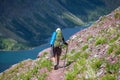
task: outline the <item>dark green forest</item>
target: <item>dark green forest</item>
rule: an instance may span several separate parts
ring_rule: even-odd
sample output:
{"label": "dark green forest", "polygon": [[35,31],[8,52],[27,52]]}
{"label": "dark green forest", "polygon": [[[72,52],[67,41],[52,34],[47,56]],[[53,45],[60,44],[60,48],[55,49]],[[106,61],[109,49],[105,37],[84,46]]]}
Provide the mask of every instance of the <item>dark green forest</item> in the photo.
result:
{"label": "dark green forest", "polygon": [[[0,0],[0,44],[0,49],[3,50],[16,50],[29,48],[33,47],[38,46],[47,42],[48,37],[50,37],[52,32],[58,27],[63,28],[61,29],[65,28],[79,26],[87,24],[90,22],[94,22],[95,21],[101,16],[105,15],[109,13],[120,5],[120,0],[34,0],[36,1],[30,0]],[[12,48],[15,46],[16,46],[16,48]],[[14,46],[11,45],[14,44]],[[11,48],[8,47],[11,46]]]}

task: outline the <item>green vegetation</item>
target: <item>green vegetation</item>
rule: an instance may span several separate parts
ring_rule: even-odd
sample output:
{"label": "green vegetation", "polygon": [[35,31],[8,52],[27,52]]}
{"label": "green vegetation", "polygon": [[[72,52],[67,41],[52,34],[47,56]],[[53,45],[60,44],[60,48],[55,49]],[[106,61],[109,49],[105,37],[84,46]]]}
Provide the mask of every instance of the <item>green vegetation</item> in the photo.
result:
{"label": "green vegetation", "polygon": [[37,63],[39,63],[41,69],[42,68],[47,67],[47,68],[50,72],[52,64],[50,60],[41,60]]}
{"label": "green vegetation", "polygon": [[81,57],[85,58],[86,59],[89,57],[90,53],[84,52],[82,54],[81,52]]}
{"label": "green vegetation", "polygon": [[[115,22],[113,21],[118,21],[113,18],[114,14],[112,14],[102,18],[91,28],[88,28],[94,31],[96,28],[96,32],[95,33],[90,31],[87,32],[87,30],[83,31],[85,34],[75,36],[78,37],[70,41],[74,44],[73,45],[78,45],[79,42],[80,44],[80,45],[79,46],[75,46],[75,48],[74,49],[71,45],[70,48],[67,54],[67,64],[65,76],[65,80],[116,80],[118,76],[118,74],[120,67],[120,29],[119,22]],[[36,79],[41,80],[45,80],[48,75],[47,71],[48,73],[49,71],[50,73],[52,64],[51,61],[45,59],[45,56],[49,53],[45,52],[44,53],[43,57],[40,57],[40,59],[34,60],[30,60],[22,62],[12,67],[12,68],[5,72],[0,75],[0,80],[32,80]],[[74,15],[70,14],[65,14],[64,17],[66,17],[70,19],[76,18]],[[107,21],[108,20],[110,15],[112,22],[108,21],[109,23],[108,28],[107,26],[107,22],[105,24],[103,20]],[[79,40],[80,39],[82,38],[83,35],[85,40],[86,38],[88,42],[86,42],[86,40],[81,42],[81,44],[78,40],[77,44],[77,39]],[[65,55],[64,56],[63,54],[62,59],[65,59]],[[100,25],[102,22],[102,26],[100,29]],[[65,46],[62,47],[65,48]],[[116,15],[118,15],[117,13]],[[75,40],[75,44],[74,42]],[[91,34],[88,34],[89,33]]]}
{"label": "green vegetation", "polygon": [[32,72],[32,73],[36,74],[35,73],[37,74],[34,76],[38,75],[38,79],[43,80],[45,80],[45,77],[48,75],[46,73],[42,73],[42,75],[39,71],[38,73],[38,70],[44,68],[48,68],[46,69],[50,71],[51,69],[52,64],[50,60],[47,60],[43,59],[41,60],[42,59],[39,60],[36,62],[37,64],[34,68]]}
{"label": "green vegetation", "polygon": [[[82,57],[78,59],[77,60],[74,65],[71,71],[69,71],[66,73],[66,77],[65,80],[72,80],[70,79],[74,80],[78,80],[79,78],[79,77],[76,76],[83,73],[87,70],[87,66],[89,65],[86,65],[86,59]],[[80,79],[86,77],[83,75],[81,76]]]}
{"label": "green vegetation", "polygon": [[117,55],[120,55],[120,45],[115,51],[116,56]]}
{"label": "green vegetation", "polygon": [[[45,73],[40,73],[39,71],[40,67],[38,66],[34,66],[33,69],[30,70],[24,73],[20,74],[20,79],[25,80],[29,80],[33,78],[33,79],[44,80],[46,79],[44,78],[48,75]],[[16,79],[18,78],[19,79],[17,76]]]}
{"label": "green vegetation", "polygon": [[104,61],[101,59],[97,58],[93,58],[91,61],[91,64],[90,64],[92,68],[93,68],[96,72],[98,68],[99,69],[101,65],[102,65]]}
{"label": "green vegetation", "polygon": [[77,80],[76,76],[77,72],[75,71],[71,72],[68,72],[66,75],[65,80],[72,80],[70,79],[74,80]]}
{"label": "green vegetation", "polygon": [[117,11],[114,15],[115,19],[120,19],[120,13],[117,13]]}
{"label": "green vegetation", "polygon": [[101,79],[102,80],[117,80],[115,75],[106,74],[108,75],[104,75]]}
{"label": "green vegetation", "polygon": [[9,38],[0,38],[0,50],[19,50],[28,49],[28,47],[27,46],[17,42],[17,41],[14,40]]}
{"label": "green vegetation", "polygon": [[109,54],[113,52],[114,46],[110,46],[112,47],[109,47],[107,53]]}
{"label": "green vegetation", "polygon": [[[29,60],[23,61],[18,64],[15,65],[9,70],[0,75],[0,80],[27,80],[34,79],[43,80],[47,80],[45,78],[47,75],[46,71],[50,71],[51,69],[52,64],[50,60],[46,60],[45,57],[45,56],[47,53],[46,51],[43,57],[40,58],[42,59],[38,59],[35,61]],[[44,70],[40,72],[41,69],[42,69]]]}
{"label": "green vegetation", "polygon": [[72,60],[70,61],[75,61],[80,57],[81,53],[82,52],[76,52],[78,53],[74,53],[70,54],[73,56],[68,56],[68,59]]}
{"label": "green vegetation", "polygon": [[66,74],[66,79],[64,80],[72,80],[70,79],[74,80],[77,80],[76,76],[79,72],[77,64],[76,66],[75,64],[71,72],[70,73],[68,72],[67,76]]}
{"label": "green vegetation", "polygon": [[117,79],[117,75],[120,67],[120,65],[119,61],[113,64],[109,63],[111,62],[106,62],[106,68],[107,74],[102,77],[101,80],[109,80],[107,79],[112,80],[116,80]]}
{"label": "green vegetation", "polygon": [[119,62],[115,62],[117,63],[112,64],[108,62],[107,61],[106,70],[109,74],[117,74],[120,67],[120,63]]}
{"label": "green vegetation", "polygon": [[71,54],[75,53],[75,49],[72,49],[71,53],[73,53]]}
{"label": "green vegetation", "polygon": [[78,60],[77,59],[76,64],[75,63],[71,71],[66,73],[66,75],[65,80],[72,80],[70,79],[74,80],[78,80],[77,75],[80,73],[84,72],[86,69],[86,67],[84,65],[86,64],[86,60],[83,58],[82,58]]}
{"label": "green vegetation", "polygon": [[71,13],[63,13],[63,18],[65,18],[77,25],[83,25],[84,23],[80,18]]}
{"label": "green vegetation", "polygon": [[[91,42],[90,44],[86,43],[83,43],[86,45],[79,46],[82,48],[78,48],[78,51],[77,52],[73,50],[71,50],[71,52],[67,55],[68,59],[67,63],[71,63],[74,62],[72,68],[70,67],[66,73],[66,77],[65,80],[80,80],[78,79],[83,80],[98,80],[96,79],[105,80],[116,80],[118,76],[117,77],[118,73],[120,67],[118,66],[120,66],[119,59],[114,63],[109,62],[106,57],[110,57],[108,56],[113,55],[118,58],[119,58],[118,55],[120,55],[120,42],[119,44],[120,35],[119,26],[117,27],[118,24],[112,24],[110,28],[108,28],[101,30],[97,36],[93,37],[90,35],[88,35],[87,40],[88,42],[91,38]],[[100,55],[90,58],[89,56],[94,53],[95,54],[97,54],[92,51],[93,50],[86,50],[87,48],[92,46],[92,48],[96,49],[96,50],[100,48],[101,47],[96,45],[106,45],[106,50],[107,48],[106,53],[107,53],[106,56],[102,57],[103,58],[99,57],[98,56]],[[102,67],[105,73],[103,76],[102,73],[99,77],[98,74],[95,73],[99,73],[99,70],[100,72]],[[107,18],[107,17],[103,17],[102,20],[108,19]],[[93,45],[89,45],[91,44],[95,44],[95,46]],[[97,28],[96,26],[95,28]],[[86,76],[87,74],[87,78]]]}
{"label": "green vegetation", "polygon": [[82,48],[83,52],[84,51],[88,48],[88,45],[84,45]]}
{"label": "green vegetation", "polygon": [[107,51],[108,54],[115,53],[113,54],[119,55],[120,53],[120,45],[118,44],[114,44],[116,43],[109,45],[109,47]]}
{"label": "green vegetation", "polygon": [[102,16],[100,19],[100,21],[104,21],[106,18],[106,16]]}
{"label": "green vegetation", "polygon": [[[90,1],[84,0],[78,1],[70,0],[72,1],[66,0],[57,0],[57,1],[55,0],[51,2],[49,2],[43,1],[43,5],[39,0],[35,2],[31,0],[29,3],[30,4],[32,5],[26,5],[28,2],[26,1],[21,1],[17,0],[19,1],[13,1],[13,4],[16,4],[12,6],[5,5],[7,6],[1,5],[1,9],[5,7],[5,11],[3,11],[3,14],[10,14],[6,16],[2,16],[0,20],[0,32],[1,32],[0,36],[4,36],[8,38],[16,39],[16,41],[21,43],[23,46],[19,45],[19,46],[16,46],[16,48],[20,46],[23,47],[23,48],[19,48],[22,49],[24,48],[24,44],[27,44],[33,47],[36,46],[46,43],[46,39],[49,37],[52,32],[56,27],[57,26],[64,28],[71,27],[73,27],[77,25],[82,25],[85,23],[96,21],[100,16],[105,15],[114,9],[118,6],[119,6],[120,2],[119,0],[115,1],[117,2],[115,3],[112,1],[97,0],[97,1],[94,0]],[[6,1],[5,4],[8,4],[12,5],[12,3],[8,1]],[[8,12],[9,8],[15,10],[13,11],[9,11]],[[118,18],[118,13],[117,14],[116,12],[115,17]],[[104,17],[100,19],[103,20],[104,18]],[[40,3],[39,5],[35,3]],[[20,6],[21,6],[20,8],[16,8]],[[7,48],[2,47],[5,49]],[[22,7],[27,7],[25,8]],[[32,13],[30,14],[27,13]],[[21,42],[26,42],[24,43]],[[25,4],[26,6],[24,6]],[[21,14],[20,12],[21,10]],[[11,49],[10,47],[9,49]],[[16,50],[15,48],[14,50]],[[22,13],[23,12],[25,13]],[[15,15],[12,15],[13,14]]]}
{"label": "green vegetation", "polygon": [[[80,80],[78,79],[88,80],[93,80],[98,79],[98,78],[96,75],[97,72],[104,63],[105,69],[107,71],[105,75],[100,77],[99,78],[100,79],[101,77],[101,80],[108,80],[108,79],[112,80],[116,80],[116,77],[118,76],[116,76],[118,72],[120,64],[119,65],[119,61],[113,64],[112,64],[104,59],[105,58],[94,58],[87,60],[88,58],[88,55],[86,59],[86,56],[83,56],[83,54],[84,53],[78,52],[73,54],[76,54],[73,56],[72,54],[71,58],[69,54],[68,61],[67,63],[71,62],[69,61],[74,59],[75,65],[74,63],[72,69],[70,66],[70,70],[67,71],[66,74],[65,80],[72,80],[70,79],[75,80]],[[88,74],[88,78],[87,78],[85,77],[87,76],[83,75],[87,73]],[[78,78],[78,75],[82,75],[80,76]]]}
{"label": "green vegetation", "polygon": [[48,53],[49,52],[44,52],[43,55],[44,58]]}
{"label": "green vegetation", "polygon": [[102,44],[106,43],[106,38],[102,37],[101,37],[97,39],[95,43],[96,46],[100,44]]}
{"label": "green vegetation", "polygon": [[114,38],[113,36],[112,40],[111,38],[109,42],[112,43],[116,41],[120,36],[120,34],[116,34]]}
{"label": "green vegetation", "polygon": [[47,80],[44,78],[48,75],[45,73],[44,73],[42,75],[38,77],[38,80]]}
{"label": "green vegetation", "polygon": [[88,41],[92,38],[94,37],[91,35],[90,34],[87,38],[87,42]]}

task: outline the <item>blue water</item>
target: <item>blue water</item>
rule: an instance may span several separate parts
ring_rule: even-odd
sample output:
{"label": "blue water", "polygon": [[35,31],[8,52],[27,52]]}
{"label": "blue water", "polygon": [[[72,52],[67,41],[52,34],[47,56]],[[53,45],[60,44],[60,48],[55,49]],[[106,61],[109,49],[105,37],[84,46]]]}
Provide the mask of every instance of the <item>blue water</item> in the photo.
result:
{"label": "blue water", "polygon": [[[49,47],[49,43],[48,45],[49,42],[45,44],[34,48],[35,49],[30,50],[26,50],[14,51],[0,51],[0,72],[2,72],[8,68],[12,65],[24,60],[29,59],[36,59],[39,52],[44,49]],[[68,40],[70,36],[79,31],[87,27],[76,27],[74,28],[67,28],[62,30],[63,34],[63,35],[65,38],[65,40]]]}

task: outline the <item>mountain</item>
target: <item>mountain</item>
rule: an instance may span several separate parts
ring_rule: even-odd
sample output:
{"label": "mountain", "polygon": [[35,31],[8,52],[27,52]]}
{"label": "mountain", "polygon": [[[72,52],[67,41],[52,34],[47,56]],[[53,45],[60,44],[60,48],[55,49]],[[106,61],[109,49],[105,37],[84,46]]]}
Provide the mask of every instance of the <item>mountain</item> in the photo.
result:
{"label": "mountain", "polygon": [[[97,20],[100,16],[108,13],[119,6],[120,6],[120,1],[118,0],[117,1],[115,0],[92,0],[93,1],[87,0],[34,0],[36,1],[30,0],[10,0],[12,1],[6,0],[0,0],[0,38],[1,43],[0,45],[1,49],[5,49],[8,48],[8,50],[11,49],[15,49],[17,45],[26,46],[31,47],[40,45],[46,42],[47,42],[47,40],[51,35],[52,32],[58,27],[64,28],[78,26],[82,25],[89,22]],[[6,44],[3,44],[5,38],[5,41],[7,38],[8,43],[12,43],[8,39],[12,40],[13,44],[15,44],[14,46],[10,46],[10,48],[6,47],[10,45]],[[16,43],[13,42],[15,41]]]}
{"label": "mountain", "polygon": [[49,54],[49,52],[50,48],[46,49],[39,53],[38,58],[35,60],[29,60],[31,59],[26,60],[14,65],[9,69],[0,74],[0,80],[7,80],[5,79],[12,80],[20,79],[25,80],[119,80],[120,78],[120,63],[119,65],[120,59],[120,7],[119,7],[109,14],[105,16],[100,17],[99,20],[98,20],[89,27],[81,31],[76,33],[72,36],[70,38],[67,42],[69,44],[68,47],[67,57],[65,69],[63,65],[65,59],[65,51],[66,47],[64,45],[63,50],[64,55],[63,53],[61,56],[60,65],[60,68],[57,70],[52,70],[52,62],[46,58]]}

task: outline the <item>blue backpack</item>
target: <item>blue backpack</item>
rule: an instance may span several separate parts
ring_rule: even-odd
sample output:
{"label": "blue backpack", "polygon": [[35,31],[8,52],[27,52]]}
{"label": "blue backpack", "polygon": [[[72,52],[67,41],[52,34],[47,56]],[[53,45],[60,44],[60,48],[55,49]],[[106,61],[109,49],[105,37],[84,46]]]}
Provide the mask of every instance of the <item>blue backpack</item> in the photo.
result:
{"label": "blue backpack", "polygon": [[50,45],[54,45],[54,43],[56,39],[56,34],[58,33],[54,32],[53,33],[50,41]]}

